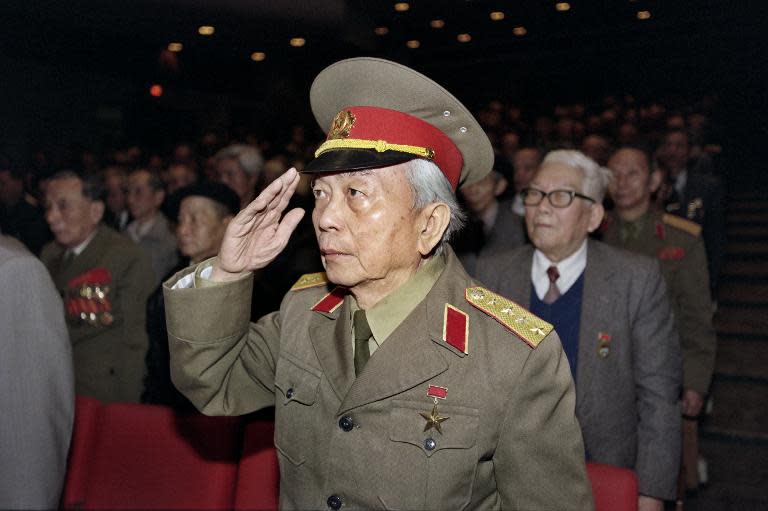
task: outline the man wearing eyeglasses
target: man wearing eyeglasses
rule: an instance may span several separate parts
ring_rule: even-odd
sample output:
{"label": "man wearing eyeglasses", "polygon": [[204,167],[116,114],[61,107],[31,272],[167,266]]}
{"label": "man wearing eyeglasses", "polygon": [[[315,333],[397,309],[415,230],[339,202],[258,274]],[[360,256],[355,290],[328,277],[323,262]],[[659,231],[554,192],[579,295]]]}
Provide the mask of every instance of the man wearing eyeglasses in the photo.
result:
{"label": "man wearing eyeglasses", "polygon": [[589,234],[600,226],[604,213],[602,202],[611,174],[579,151],[562,151],[549,152],[528,187],[522,191],[527,230],[533,245],[478,260],[478,280],[493,284],[498,292],[514,300],[554,325],[561,338],[576,385],[577,396],[576,413],[582,427],[587,459],[592,461],[626,467],[636,471],[639,485],[639,510],[663,510],[665,499],[674,499],[680,449],[680,420],[677,402],[681,383],[681,357],[677,334],[663,279],[657,262],[589,239]]}

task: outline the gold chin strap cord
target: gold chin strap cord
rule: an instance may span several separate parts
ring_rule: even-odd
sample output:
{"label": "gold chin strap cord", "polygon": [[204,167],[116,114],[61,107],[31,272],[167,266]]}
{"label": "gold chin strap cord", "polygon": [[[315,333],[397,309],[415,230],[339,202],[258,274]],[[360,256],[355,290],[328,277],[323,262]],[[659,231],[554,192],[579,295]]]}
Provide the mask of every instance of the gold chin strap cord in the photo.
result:
{"label": "gold chin strap cord", "polygon": [[432,160],[434,157],[434,149],[409,145],[391,144],[383,140],[343,139],[331,139],[326,141],[319,147],[315,153],[315,157],[319,157],[323,153],[330,151],[344,149],[373,149],[378,152],[395,151],[412,154],[424,158]]}

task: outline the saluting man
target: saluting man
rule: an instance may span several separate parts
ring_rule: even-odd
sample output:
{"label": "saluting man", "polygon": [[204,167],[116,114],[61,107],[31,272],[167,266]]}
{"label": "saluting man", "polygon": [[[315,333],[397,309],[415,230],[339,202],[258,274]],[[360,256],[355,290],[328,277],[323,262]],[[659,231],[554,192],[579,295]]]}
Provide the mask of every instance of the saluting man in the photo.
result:
{"label": "saluting man", "polygon": [[591,509],[592,498],[586,474],[581,433],[574,414],[575,396],[567,362],[552,326],[500,296],[481,287],[466,274],[446,241],[462,222],[455,196],[456,187],[478,181],[491,170],[494,155],[486,135],[465,107],[439,85],[403,65],[378,59],[360,58],[338,62],[321,72],[311,88],[311,104],[317,121],[331,130],[309,166],[315,202],[312,218],[326,273],[303,276],[283,300],[280,310],[249,325],[251,272],[269,271],[268,263],[281,251],[304,212],[296,208],[282,215],[299,180],[293,168],[275,181],[230,223],[218,256],[176,275],[165,284],[173,382],[205,413],[236,415],[275,404],[275,440],[281,472],[280,507],[294,509],[386,508],[391,509]]}

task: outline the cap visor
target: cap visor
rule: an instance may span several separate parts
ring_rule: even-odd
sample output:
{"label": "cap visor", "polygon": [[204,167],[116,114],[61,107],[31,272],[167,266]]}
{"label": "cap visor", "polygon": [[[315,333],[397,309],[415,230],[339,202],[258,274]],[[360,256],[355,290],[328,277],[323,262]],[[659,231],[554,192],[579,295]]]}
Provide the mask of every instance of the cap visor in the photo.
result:
{"label": "cap visor", "polygon": [[344,149],[328,151],[311,161],[302,172],[307,173],[318,173],[333,172],[354,171],[387,167],[402,163],[415,159],[416,155],[394,151],[379,152],[375,150],[361,149]]}

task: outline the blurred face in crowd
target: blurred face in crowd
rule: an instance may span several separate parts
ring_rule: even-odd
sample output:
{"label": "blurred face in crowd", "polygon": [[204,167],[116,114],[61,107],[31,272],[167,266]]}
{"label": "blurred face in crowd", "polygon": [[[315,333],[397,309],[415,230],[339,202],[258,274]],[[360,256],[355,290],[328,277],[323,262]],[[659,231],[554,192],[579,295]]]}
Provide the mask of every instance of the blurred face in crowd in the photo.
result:
{"label": "blurred face in crowd", "polygon": [[[559,208],[553,206],[546,196],[537,206],[525,206],[525,217],[528,233],[535,247],[542,251],[551,261],[558,262],[573,254],[580,246],[587,236],[599,226],[604,212],[602,205],[576,197],[567,207]],[[548,193],[557,190],[566,190],[583,193],[584,176],[580,170],[561,163],[549,163],[541,167],[530,184],[530,188]]]}
{"label": "blurred face in crowd", "polygon": [[106,191],[106,206],[109,211],[116,215],[126,210],[126,178],[121,172],[110,172],[108,169],[104,177],[104,184]]}
{"label": "blurred face in crowd", "polygon": [[515,154],[513,159],[514,175],[513,179],[515,192],[518,193],[529,184],[539,165],[540,161],[540,154],[538,150],[533,148],[519,149]]}
{"label": "blurred face in crowd", "polygon": [[23,195],[23,181],[15,178],[9,170],[0,170],[0,204],[9,207],[16,205]]}
{"label": "blurred face in crowd", "polygon": [[179,249],[182,255],[190,258],[194,264],[216,254],[220,246],[227,226],[232,217],[223,206],[211,199],[200,196],[189,196],[182,200],[179,211],[177,233]]}
{"label": "blurred face in crowd", "polygon": [[133,217],[140,222],[149,220],[155,216],[159,209],[164,199],[164,194],[163,190],[154,190],[151,184],[151,175],[149,171],[143,170],[131,173],[128,178],[127,195],[127,201],[130,212]]}
{"label": "blurred face in crowd", "polygon": [[264,181],[264,186],[266,186],[275,180],[287,170],[287,167],[283,160],[279,158],[272,158],[264,163],[263,173]]}
{"label": "blurred face in crowd", "polygon": [[83,184],[81,180],[75,177],[66,177],[51,180],[47,186],[45,198],[45,217],[57,243],[67,248],[72,248],[84,242],[96,229],[104,213],[104,204],[100,201],[92,201],[83,194]]}
{"label": "blurred face in crowd", "polygon": [[337,284],[381,296],[395,289],[407,280],[439,241],[448,223],[447,219],[440,216],[445,213],[450,216],[447,205],[440,203],[430,204],[419,211],[413,208],[414,195],[404,170],[403,164],[373,170],[344,173],[317,174],[312,184],[315,205],[312,218],[321,253],[321,259],[330,280]]}
{"label": "blurred face in crowd", "polygon": [[467,208],[473,215],[478,216],[482,215],[489,210],[490,207],[497,202],[497,197],[503,193],[507,186],[507,182],[499,173],[494,171],[489,174],[479,181],[470,185],[462,187],[460,192],[466,204]]}
{"label": "blurred face in crowd", "polygon": [[614,177],[609,185],[609,192],[614,202],[616,209],[624,218],[634,219],[646,212],[649,207],[652,193],[659,187],[661,180],[661,174],[657,171],[651,172],[647,156],[640,150],[629,148],[624,148],[614,153],[609,160],[608,165]]}
{"label": "blurred face in crowd", "polygon": [[194,171],[187,164],[180,163],[170,165],[166,178],[166,182],[168,193],[171,194],[181,188],[197,182],[197,177]]}
{"label": "blurred face in crowd", "polygon": [[256,174],[252,175],[248,174],[241,168],[236,159],[230,158],[222,158],[217,161],[216,168],[220,182],[224,184],[233,190],[241,200],[241,205],[244,206],[254,198],[255,194],[255,188],[258,177]]}
{"label": "blurred face in crowd", "polygon": [[610,147],[609,142],[604,138],[598,135],[590,135],[584,139],[582,146],[582,152],[603,167],[606,163],[609,155]]}
{"label": "blurred face in crowd", "polygon": [[659,157],[662,161],[663,165],[675,176],[687,166],[690,150],[688,136],[683,132],[671,132],[665,136],[659,152]]}

